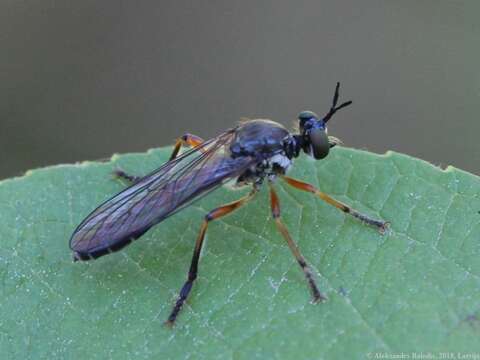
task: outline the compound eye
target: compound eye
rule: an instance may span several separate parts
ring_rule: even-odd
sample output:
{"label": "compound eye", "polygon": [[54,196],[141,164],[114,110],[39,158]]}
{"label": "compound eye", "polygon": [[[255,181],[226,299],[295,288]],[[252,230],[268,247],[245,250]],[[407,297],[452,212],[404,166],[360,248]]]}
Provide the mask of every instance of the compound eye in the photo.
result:
{"label": "compound eye", "polygon": [[328,137],[326,133],[323,129],[317,128],[310,131],[309,136],[311,144],[312,154],[315,159],[321,159],[325,158],[328,154],[330,149],[330,145]]}

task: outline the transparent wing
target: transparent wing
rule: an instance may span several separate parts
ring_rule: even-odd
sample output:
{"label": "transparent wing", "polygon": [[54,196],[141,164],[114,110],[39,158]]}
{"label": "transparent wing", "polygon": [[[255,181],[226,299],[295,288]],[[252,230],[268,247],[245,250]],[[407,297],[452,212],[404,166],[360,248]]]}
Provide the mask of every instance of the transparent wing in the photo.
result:
{"label": "transparent wing", "polygon": [[122,248],[145,233],[149,228],[185,207],[230,179],[238,176],[254,163],[254,158],[242,157],[234,159],[230,157],[228,148],[234,135],[234,128],[182,154],[175,159],[166,163],[156,170],[102,204],[87,217],[75,230],[70,241],[70,247],[75,252],[74,258],[78,260],[86,260],[99,257]]}

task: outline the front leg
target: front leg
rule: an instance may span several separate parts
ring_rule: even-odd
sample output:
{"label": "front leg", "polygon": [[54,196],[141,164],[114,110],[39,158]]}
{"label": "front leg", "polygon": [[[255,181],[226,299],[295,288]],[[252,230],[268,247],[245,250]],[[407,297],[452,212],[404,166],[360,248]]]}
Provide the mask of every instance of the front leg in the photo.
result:
{"label": "front leg", "polygon": [[323,200],[350,215],[369,225],[376,227],[381,234],[385,233],[385,232],[388,227],[389,223],[384,221],[374,219],[366,215],[361,213],[347,205],[341,202],[318,190],[314,186],[296,179],[285,176],[282,176],[282,179],[292,186],[300,190],[309,192],[314,194]]}

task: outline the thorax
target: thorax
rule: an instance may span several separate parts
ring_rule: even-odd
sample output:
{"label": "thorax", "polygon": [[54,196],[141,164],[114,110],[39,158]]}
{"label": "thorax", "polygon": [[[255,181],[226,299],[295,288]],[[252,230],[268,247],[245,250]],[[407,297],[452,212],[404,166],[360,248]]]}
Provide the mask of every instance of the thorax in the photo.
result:
{"label": "thorax", "polygon": [[271,181],[279,174],[283,174],[288,170],[292,163],[292,155],[289,149],[292,145],[293,138],[287,129],[280,124],[269,120],[257,119],[259,120],[251,120],[241,124],[237,129],[235,133],[235,138],[230,146],[231,156],[235,157],[240,156],[248,156],[255,157],[257,161],[254,165],[238,178],[237,183],[240,185],[248,183],[260,184],[266,176]]}

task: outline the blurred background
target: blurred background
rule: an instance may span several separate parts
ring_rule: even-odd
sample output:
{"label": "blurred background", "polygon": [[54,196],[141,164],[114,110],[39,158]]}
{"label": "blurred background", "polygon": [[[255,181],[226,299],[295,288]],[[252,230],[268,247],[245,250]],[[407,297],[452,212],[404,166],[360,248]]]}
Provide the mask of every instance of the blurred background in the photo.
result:
{"label": "blurred background", "polygon": [[56,1],[52,0],[34,1],[2,0],[0,6],[0,179],[21,174],[27,169],[48,165],[109,157],[113,153],[140,151],[172,144],[175,138],[188,131],[207,139],[234,125],[241,117],[270,118],[290,126],[300,110],[309,109],[322,114],[328,110],[336,81],[342,82],[341,100],[353,99],[354,105],[335,115],[328,132],[342,139],[345,145],[381,153],[391,149],[419,157],[441,166],[452,165],[479,174],[480,148],[478,144],[480,121],[478,114],[480,91],[480,1],[199,1]]}

